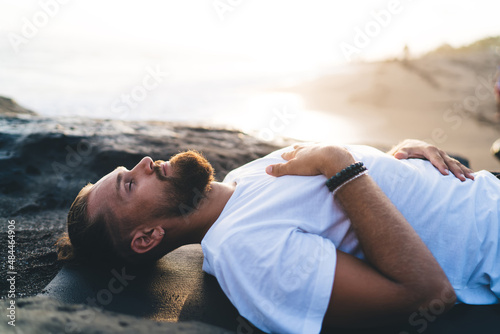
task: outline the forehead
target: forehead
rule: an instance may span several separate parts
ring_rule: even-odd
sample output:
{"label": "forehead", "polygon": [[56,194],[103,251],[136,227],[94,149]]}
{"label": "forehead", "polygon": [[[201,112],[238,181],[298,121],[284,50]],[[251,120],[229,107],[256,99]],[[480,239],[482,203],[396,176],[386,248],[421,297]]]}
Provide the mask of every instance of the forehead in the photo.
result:
{"label": "forehead", "polygon": [[127,170],[123,167],[117,167],[115,170],[101,178],[98,182],[95,183],[89,195],[88,204],[88,209],[91,216],[99,210],[104,208],[103,204],[107,207],[111,209],[115,208],[117,203],[116,182],[118,174],[122,171]]}

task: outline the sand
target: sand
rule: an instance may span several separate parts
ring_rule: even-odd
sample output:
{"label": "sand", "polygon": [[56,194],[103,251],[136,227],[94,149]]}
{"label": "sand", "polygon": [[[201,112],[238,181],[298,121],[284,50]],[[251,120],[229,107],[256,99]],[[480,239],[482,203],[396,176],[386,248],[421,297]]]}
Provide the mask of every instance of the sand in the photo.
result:
{"label": "sand", "polygon": [[449,152],[462,155],[470,159],[472,169],[500,170],[500,164],[490,152],[491,145],[500,135],[493,89],[493,79],[500,61],[500,56],[489,49],[481,50],[462,50],[431,54],[419,59],[386,61],[382,62],[351,65],[349,69],[286,89],[303,97],[305,101],[305,108],[330,113],[344,117],[352,123],[358,133],[355,143],[368,144],[383,147],[389,147],[406,138],[414,138],[428,141]]}

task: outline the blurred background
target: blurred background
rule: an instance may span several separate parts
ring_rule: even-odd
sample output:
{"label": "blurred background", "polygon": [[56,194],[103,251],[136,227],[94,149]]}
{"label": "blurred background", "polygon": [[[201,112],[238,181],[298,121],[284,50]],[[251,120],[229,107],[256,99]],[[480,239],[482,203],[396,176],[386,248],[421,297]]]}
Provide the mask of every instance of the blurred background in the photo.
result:
{"label": "blurred background", "polygon": [[498,169],[498,164],[489,151],[491,145],[498,136],[498,117],[493,89],[500,57],[499,22],[500,2],[492,0],[427,0],[287,1],[203,0],[165,1],[95,0],[0,0],[0,95],[13,98],[22,105],[44,116],[177,121],[242,129],[270,142],[283,135],[303,140],[367,143],[389,146],[406,137],[424,139],[453,152],[461,153],[471,159],[474,168]]}

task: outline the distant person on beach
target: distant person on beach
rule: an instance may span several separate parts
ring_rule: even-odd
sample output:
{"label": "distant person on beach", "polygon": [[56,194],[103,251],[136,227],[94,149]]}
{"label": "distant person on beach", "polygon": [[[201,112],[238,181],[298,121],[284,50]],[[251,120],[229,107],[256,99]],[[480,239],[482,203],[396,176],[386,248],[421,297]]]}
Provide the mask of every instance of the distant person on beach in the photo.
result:
{"label": "distant person on beach", "polygon": [[498,66],[497,70],[496,77],[494,85],[494,92],[496,101],[497,111],[497,116],[500,115],[500,66]]}
{"label": "distant person on beach", "polygon": [[407,62],[410,58],[410,52],[409,48],[407,44],[406,43],[403,49],[403,61]]}
{"label": "distant person on beach", "polygon": [[68,214],[68,234],[59,241],[60,259],[78,259],[89,262],[125,260],[134,263],[151,263],[184,244],[200,243],[204,254],[203,270],[216,277],[224,292],[242,315],[263,331],[283,333],[317,333],[324,327],[338,326],[349,327],[385,325],[407,321],[419,310],[432,310],[434,316],[445,312],[457,302],[472,304],[494,304],[500,302],[500,180],[487,171],[473,172],[437,148],[420,141],[407,140],[386,153],[368,146],[307,144],[284,148],[233,170],[220,182],[214,181],[213,168],[201,154],[191,151],[179,153],[166,162],[145,157],[131,170],[119,167],[93,185],[89,184],[80,191]]}

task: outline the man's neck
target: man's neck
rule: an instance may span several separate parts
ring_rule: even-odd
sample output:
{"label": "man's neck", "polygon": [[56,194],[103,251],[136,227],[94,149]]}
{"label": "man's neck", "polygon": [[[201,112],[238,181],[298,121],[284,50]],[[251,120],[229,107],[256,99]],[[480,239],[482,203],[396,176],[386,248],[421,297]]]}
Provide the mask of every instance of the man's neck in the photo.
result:
{"label": "man's neck", "polygon": [[180,217],[177,219],[182,220],[179,224],[189,224],[190,231],[187,233],[186,238],[183,243],[185,244],[196,243],[200,243],[210,228],[217,220],[234,191],[236,185],[235,183],[231,184],[216,182],[211,182],[211,189],[207,194],[206,198],[202,199],[197,209],[191,214],[187,216]]}

